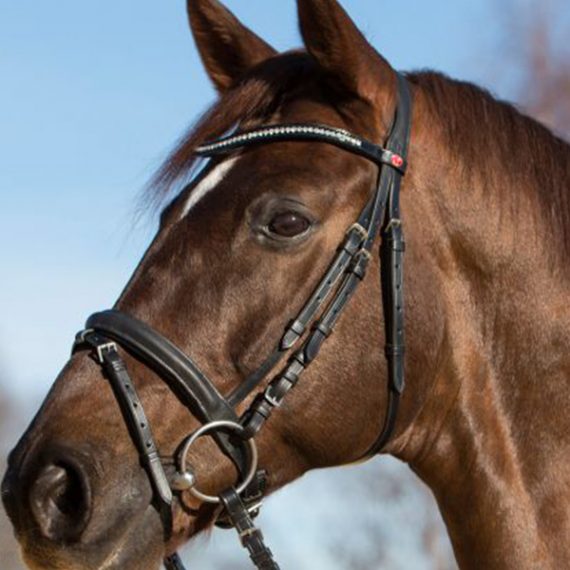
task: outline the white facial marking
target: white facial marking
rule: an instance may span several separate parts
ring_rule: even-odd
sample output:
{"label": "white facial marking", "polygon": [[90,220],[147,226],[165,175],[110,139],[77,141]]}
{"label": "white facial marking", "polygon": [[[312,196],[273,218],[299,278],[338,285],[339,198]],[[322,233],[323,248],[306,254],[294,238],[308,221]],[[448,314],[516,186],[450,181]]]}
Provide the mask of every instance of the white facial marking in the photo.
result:
{"label": "white facial marking", "polygon": [[216,166],[191,192],[185,205],[181,218],[185,217],[192,209],[205,195],[216,187],[225,177],[237,161],[239,157],[234,157],[223,162]]}

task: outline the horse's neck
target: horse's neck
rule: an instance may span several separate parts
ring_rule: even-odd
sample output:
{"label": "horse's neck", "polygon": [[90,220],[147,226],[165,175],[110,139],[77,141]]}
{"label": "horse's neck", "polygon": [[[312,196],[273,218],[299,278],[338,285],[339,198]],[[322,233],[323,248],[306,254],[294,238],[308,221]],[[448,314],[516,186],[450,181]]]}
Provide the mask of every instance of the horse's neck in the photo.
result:
{"label": "horse's neck", "polygon": [[[570,319],[568,305],[570,294],[568,280],[557,273],[536,246],[535,237],[541,234],[539,216],[525,210],[524,198],[517,209],[518,220],[494,208],[492,198],[481,188],[473,187],[459,196],[462,180],[450,173],[441,188],[442,211],[450,214],[432,222],[445,226],[446,242],[437,253],[442,270],[441,289],[446,317],[437,373],[423,409],[407,435],[401,454],[434,491],[449,529],[461,568],[526,569],[567,567],[570,556],[570,415]],[[518,191],[512,188],[502,188],[503,193]],[[441,263],[441,256],[447,256],[446,263]]]}

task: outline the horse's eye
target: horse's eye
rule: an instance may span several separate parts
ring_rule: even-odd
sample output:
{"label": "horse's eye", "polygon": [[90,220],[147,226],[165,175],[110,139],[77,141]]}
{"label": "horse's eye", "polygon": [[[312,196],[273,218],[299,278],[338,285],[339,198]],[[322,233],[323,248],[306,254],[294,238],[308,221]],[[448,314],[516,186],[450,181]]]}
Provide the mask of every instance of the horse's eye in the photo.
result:
{"label": "horse's eye", "polygon": [[271,233],[286,238],[293,238],[306,232],[311,226],[311,221],[298,212],[289,211],[275,215],[268,225],[268,228]]}

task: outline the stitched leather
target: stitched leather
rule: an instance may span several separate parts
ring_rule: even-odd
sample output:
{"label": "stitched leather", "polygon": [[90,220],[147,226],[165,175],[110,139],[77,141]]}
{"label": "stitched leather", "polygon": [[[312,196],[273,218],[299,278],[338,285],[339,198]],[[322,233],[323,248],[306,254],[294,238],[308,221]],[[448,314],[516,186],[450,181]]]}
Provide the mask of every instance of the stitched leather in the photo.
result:
{"label": "stitched leather", "polygon": [[222,493],[220,497],[224,506],[225,510],[240,538],[242,544],[248,551],[251,559],[255,566],[260,570],[279,570],[279,567],[275,561],[272,552],[264,543],[264,539],[260,530],[256,528],[247,510],[240,497],[232,487]]}
{"label": "stitched leather", "polygon": [[131,380],[126,365],[120,356],[115,345],[111,344],[109,339],[93,332],[81,336],[80,342],[87,344],[98,351],[102,366],[110,382],[132,437],[155,492],[155,496],[159,501],[159,508],[164,524],[165,532],[169,533],[172,527],[172,513],[171,508],[173,496],[168,479],[164,471],[152,432],[151,427],[139,398],[135,387]]}
{"label": "stitched leather", "polygon": [[208,381],[196,364],[170,341],[137,319],[119,311],[110,310],[95,314],[89,318],[86,324],[86,329],[94,329],[115,340],[156,371],[162,377],[169,380],[175,388],[179,390],[185,402],[204,424],[216,420],[229,420],[233,421],[237,419],[234,411],[212,383]]}
{"label": "stitched leather", "polygon": [[[111,310],[93,314],[86,323],[86,330],[93,329],[118,343],[157,372],[160,377],[167,381],[183,403],[203,424],[219,420],[228,420],[237,422],[238,418],[234,410],[213,384],[199,369],[195,363],[166,338],[135,318],[119,311]],[[242,448],[231,443],[228,435],[221,432],[211,434],[220,448],[234,463],[240,474],[244,472],[247,461]]]}

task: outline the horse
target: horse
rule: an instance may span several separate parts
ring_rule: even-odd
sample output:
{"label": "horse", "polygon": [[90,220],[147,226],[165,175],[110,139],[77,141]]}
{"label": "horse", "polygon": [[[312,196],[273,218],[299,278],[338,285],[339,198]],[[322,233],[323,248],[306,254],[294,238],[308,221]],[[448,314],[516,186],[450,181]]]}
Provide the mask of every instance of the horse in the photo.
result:
{"label": "horse", "polygon": [[[190,25],[203,63],[220,96],[211,109],[180,143],[154,179],[150,200],[162,207],[159,231],[111,312],[91,319],[36,417],[11,454],[1,494],[30,569],[157,569],[165,556],[169,568],[181,567],[176,548],[215,523],[236,527],[259,568],[278,568],[252,521],[262,492],[272,493],[313,469],[349,464],[380,451],[405,461],[434,493],[461,569],[560,569],[570,560],[570,415],[570,308],[570,146],[543,126],[478,87],[429,71],[400,74],[369,43],[337,0],[297,0],[304,49],[280,53],[244,25],[217,0],[187,0]],[[330,306],[321,303],[300,326],[297,317],[351,242],[350,258],[326,291],[338,302],[337,287],[356,283],[332,333],[322,325]],[[291,375],[290,341],[308,338],[323,348],[298,383]],[[401,182],[401,216],[382,219],[382,228],[366,224],[378,192],[379,167],[391,193],[377,202],[386,210]],[[409,148],[392,149],[394,128],[409,114]],[[276,393],[286,375],[274,372],[276,366],[288,371],[287,397]],[[203,153],[214,155],[188,183]],[[390,341],[405,326],[405,346]],[[400,291],[406,290],[406,310],[402,317]],[[406,229],[406,261],[403,267],[403,225]],[[262,397],[249,391],[253,376]],[[383,247],[380,256],[371,253],[370,245]]]}

